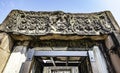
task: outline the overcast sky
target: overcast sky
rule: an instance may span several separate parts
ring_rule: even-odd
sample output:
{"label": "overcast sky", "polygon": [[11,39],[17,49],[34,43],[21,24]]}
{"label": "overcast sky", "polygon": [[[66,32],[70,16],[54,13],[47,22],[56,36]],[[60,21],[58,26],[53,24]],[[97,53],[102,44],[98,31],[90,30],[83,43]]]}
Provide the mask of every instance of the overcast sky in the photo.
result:
{"label": "overcast sky", "polygon": [[118,23],[120,26],[120,0],[0,0],[0,23],[4,22],[3,21],[9,13],[11,10],[16,9],[24,10],[33,11],[53,11],[60,10],[66,12],[82,13],[97,12],[101,11],[110,10]]}

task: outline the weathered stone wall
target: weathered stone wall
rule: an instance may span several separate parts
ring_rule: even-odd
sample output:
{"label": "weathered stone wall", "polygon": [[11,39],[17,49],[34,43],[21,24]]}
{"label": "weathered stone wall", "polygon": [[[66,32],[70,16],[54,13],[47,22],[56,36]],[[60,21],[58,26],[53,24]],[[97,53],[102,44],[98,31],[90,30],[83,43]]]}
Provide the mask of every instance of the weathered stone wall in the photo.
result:
{"label": "weathered stone wall", "polygon": [[0,33],[0,73],[2,73],[3,70],[5,66],[10,55],[11,50],[13,45],[13,41],[12,40],[8,35],[9,34],[4,33]]}

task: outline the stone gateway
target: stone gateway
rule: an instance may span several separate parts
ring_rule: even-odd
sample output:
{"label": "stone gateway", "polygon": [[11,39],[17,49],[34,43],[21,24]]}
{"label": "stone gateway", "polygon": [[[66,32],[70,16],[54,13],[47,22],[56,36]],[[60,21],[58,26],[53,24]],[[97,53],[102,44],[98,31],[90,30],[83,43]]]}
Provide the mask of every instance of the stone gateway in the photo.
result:
{"label": "stone gateway", "polygon": [[12,10],[0,26],[0,73],[120,73],[120,29],[117,23],[112,15],[110,11],[97,12],[93,13],[67,13],[60,11],[47,12],[37,11],[39,12],[32,11]]}

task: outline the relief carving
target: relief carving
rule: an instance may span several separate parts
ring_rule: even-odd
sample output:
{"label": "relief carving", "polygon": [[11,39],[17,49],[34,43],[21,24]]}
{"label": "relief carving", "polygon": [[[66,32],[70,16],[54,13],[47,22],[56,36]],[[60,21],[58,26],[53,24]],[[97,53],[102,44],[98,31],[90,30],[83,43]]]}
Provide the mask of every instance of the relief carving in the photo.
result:
{"label": "relief carving", "polygon": [[[83,14],[79,14],[65,13],[60,11],[52,12],[33,12],[21,11],[17,10],[19,11],[13,11],[10,15],[8,20],[6,20],[7,22],[5,27],[6,27],[5,31],[9,32],[10,31],[14,32],[19,33],[30,35],[42,35],[50,33],[61,34],[71,34],[88,35],[96,35],[96,32],[99,32],[103,34],[106,34],[112,31],[113,30],[114,30],[110,21],[104,12],[100,13]],[[26,32],[21,32],[24,31]]]}
{"label": "relief carving", "polygon": [[57,12],[56,15],[51,15],[50,18],[50,25],[49,23],[51,30],[51,32],[58,33],[67,33],[68,31],[69,25],[67,19],[67,15],[65,15],[62,11],[61,13]]}

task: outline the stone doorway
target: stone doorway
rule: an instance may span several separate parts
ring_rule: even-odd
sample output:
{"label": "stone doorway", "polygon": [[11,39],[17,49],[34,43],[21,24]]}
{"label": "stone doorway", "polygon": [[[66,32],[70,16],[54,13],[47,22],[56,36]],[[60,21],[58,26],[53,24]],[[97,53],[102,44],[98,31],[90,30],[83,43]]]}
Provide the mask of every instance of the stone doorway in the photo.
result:
{"label": "stone doorway", "polygon": [[[32,66],[32,73],[88,73],[92,72],[91,66],[90,62],[94,61],[93,51],[82,51],[84,50],[78,51],[69,51],[65,50],[65,49],[63,46],[64,50],[62,49],[63,50],[58,50],[58,48],[54,49],[56,48],[52,48],[55,50],[47,50],[47,48],[43,51],[40,47],[38,51],[36,48],[30,49],[29,48],[28,55],[28,61],[31,61],[34,56],[34,66]],[[78,49],[80,49],[79,47]],[[35,54],[32,54],[33,53]],[[90,58],[91,57],[93,58]]]}
{"label": "stone doorway", "polygon": [[24,69],[22,73],[27,73],[25,72],[30,71],[32,73],[95,73],[99,71],[103,72],[108,73],[106,72],[105,72],[107,67],[104,58],[99,49],[100,48],[96,46],[94,47],[93,48],[93,49],[86,51],[59,51],[61,50],[57,51],[49,50],[45,51],[47,50],[41,51],[40,49],[38,50],[34,49],[36,48],[29,49],[27,54],[27,59],[23,67],[24,67]]}

